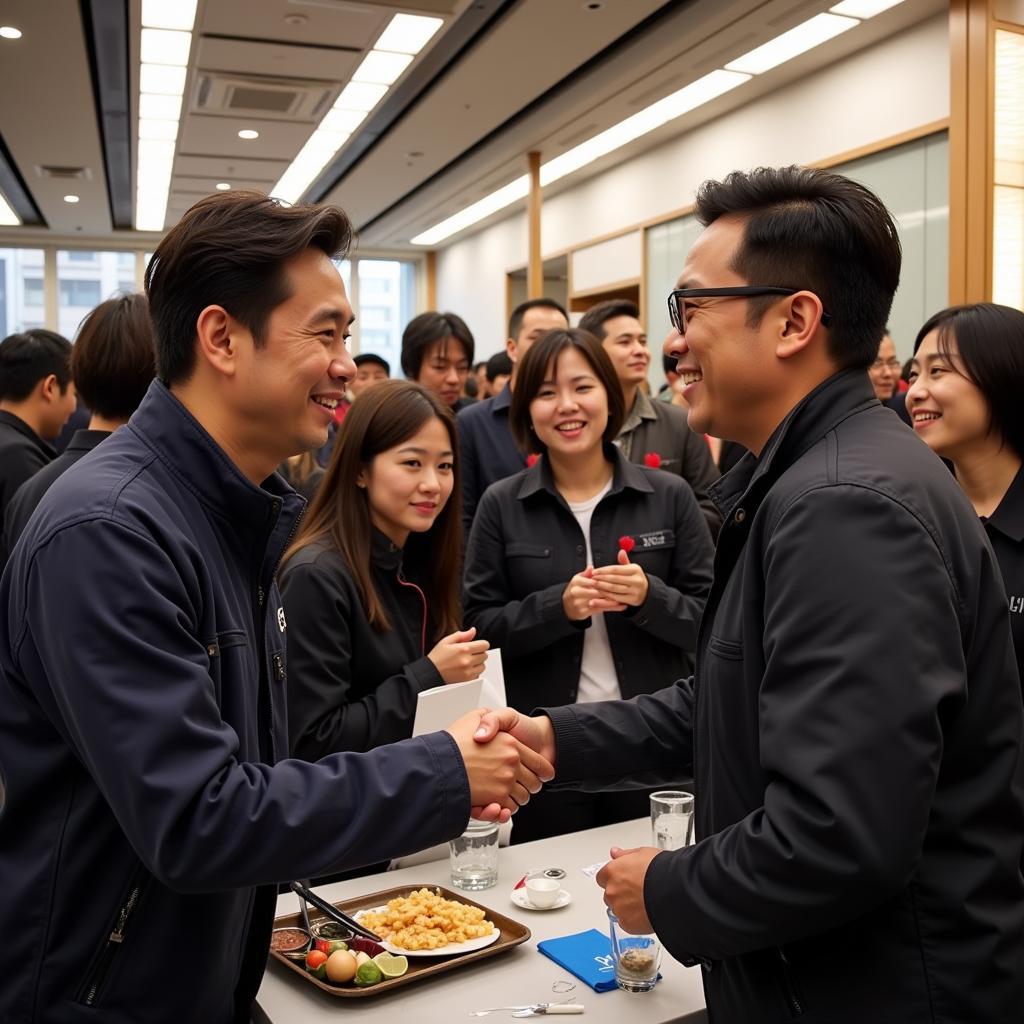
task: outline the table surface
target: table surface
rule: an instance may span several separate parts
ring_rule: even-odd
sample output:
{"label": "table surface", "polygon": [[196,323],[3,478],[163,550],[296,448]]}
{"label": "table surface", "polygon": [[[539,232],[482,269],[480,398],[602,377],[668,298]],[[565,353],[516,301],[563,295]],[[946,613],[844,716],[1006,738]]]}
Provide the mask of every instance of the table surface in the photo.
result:
{"label": "table surface", "polygon": [[[651,844],[650,820],[644,819],[501,849],[497,886],[467,896],[530,927],[532,937],[509,952],[379,996],[355,1000],[332,997],[303,981],[272,959],[259,992],[253,1019],[258,1024],[317,1024],[338,1021],[340,1015],[371,1024],[407,1020],[422,1024],[469,1020],[469,1012],[487,1007],[542,1002],[580,1002],[586,1007],[583,1017],[593,1024],[668,1024],[677,1020],[693,1024],[706,1021],[700,969],[684,967],[664,953],[661,971],[663,978],[651,993],[634,994],[616,990],[597,994],[537,950],[538,941],[595,928],[606,932],[607,920],[601,892],[595,881],[582,873],[582,868],[607,859],[611,844],[628,847]],[[324,886],[317,891],[333,902],[406,884],[443,884],[451,888],[448,861],[443,860]],[[514,885],[528,870],[557,866],[567,870],[565,885],[573,901],[559,910],[530,911],[517,908],[508,897]],[[298,908],[294,894],[279,897],[277,916],[292,914]],[[570,993],[554,994],[551,987],[560,980],[576,984]],[[495,1012],[481,1019],[494,1022],[511,1019],[509,1012]]]}

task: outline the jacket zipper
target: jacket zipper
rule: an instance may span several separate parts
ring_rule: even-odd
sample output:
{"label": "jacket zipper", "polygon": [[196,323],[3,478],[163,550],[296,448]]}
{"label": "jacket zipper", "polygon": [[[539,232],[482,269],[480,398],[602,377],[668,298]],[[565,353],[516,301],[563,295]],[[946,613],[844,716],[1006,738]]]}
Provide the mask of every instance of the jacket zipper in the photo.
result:
{"label": "jacket zipper", "polygon": [[790,1013],[792,1017],[802,1016],[804,1009],[793,981],[790,962],[784,950],[779,946],[778,951],[782,967],[782,974],[784,993]]}
{"label": "jacket zipper", "polygon": [[427,625],[428,613],[428,606],[426,597],[420,587],[404,578],[401,568],[400,567],[395,577],[400,585],[412,588],[419,596],[422,603],[423,613],[421,631],[421,656],[426,654]]}
{"label": "jacket zipper", "polygon": [[130,890],[127,898],[120,908],[115,925],[97,962],[86,982],[84,1004],[91,1007],[95,1005],[100,991],[117,951],[124,942],[126,925],[136,906],[141,893],[142,885],[138,882]]}

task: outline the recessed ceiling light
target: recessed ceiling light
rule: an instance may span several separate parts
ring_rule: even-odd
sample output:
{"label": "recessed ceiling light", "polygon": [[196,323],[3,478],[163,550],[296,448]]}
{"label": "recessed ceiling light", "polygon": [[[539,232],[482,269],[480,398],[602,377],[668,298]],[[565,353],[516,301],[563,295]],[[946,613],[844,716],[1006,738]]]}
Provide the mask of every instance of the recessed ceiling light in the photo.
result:
{"label": "recessed ceiling light", "polygon": [[78,203],[80,200],[80,196],[73,194],[68,194],[63,196],[63,200],[67,203],[72,204]]}
{"label": "recessed ceiling light", "polygon": [[903,2],[903,0],[845,0],[830,8],[831,13],[850,16],[864,19],[868,19]]}
{"label": "recessed ceiling light", "polygon": [[140,69],[140,92],[148,94],[181,96],[184,91],[187,68],[178,66],[147,64],[141,64]]}
{"label": "recessed ceiling light", "polygon": [[381,84],[389,87],[403,72],[413,59],[412,55],[382,51],[371,50],[366,56],[351,78],[353,82]]}
{"label": "recessed ceiling light", "polygon": [[139,119],[153,119],[177,121],[179,118],[182,99],[180,95],[161,95],[142,93],[139,98]]}
{"label": "recessed ceiling light", "polygon": [[142,28],[141,33],[140,53],[142,63],[187,67],[192,38],[191,32],[146,28]]}
{"label": "recessed ceiling light", "polygon": [[230,183],[224,182],[220,182],[215,185],[216,190],[223,191],[230,190],[231,186]]}
{"label": "recessed ceiling light", "polygon": [[177,140],[178,120],[140,118],[138,125],[138,134],[140,139]]}
{"label": "recessed ceiling light", "polygon": [[334,104],[334,108],[362,111],[370,111],[387,92],[387,87],[383,85],[351,81],[343,90]]}
{"label": "recessed ceiling light", "polygon": [[238,132],[238,137],[247,140],[253,140],[259,138],[259,132],[252,129],[243,129]]}
{"label": "recessed ceiling light", "polygon": [[12,40],[20,39],[22,36],[21,30],[11,26],[2,26],[0,29],[0,37]]}

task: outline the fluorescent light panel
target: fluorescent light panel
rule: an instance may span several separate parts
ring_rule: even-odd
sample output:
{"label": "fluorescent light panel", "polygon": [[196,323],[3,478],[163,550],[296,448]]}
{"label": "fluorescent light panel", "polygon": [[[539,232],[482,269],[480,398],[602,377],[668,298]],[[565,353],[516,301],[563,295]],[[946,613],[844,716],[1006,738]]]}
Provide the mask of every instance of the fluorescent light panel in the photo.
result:
{"label": "fluorescent light panel", "polygon": [[527,196],[529,192],[529,175],[523,175],[510,183],[413,238],[411,242],[418,245],[433,245]]}
{"label": "fluorescent light panel", "polygon": [[845,0],[830,8],[830,13],[866,20],[902,3],[905,0]]}
{"label": "fluorescent light panel", "polygon": [[272,190],[273,195],[289,203],[295,204],[348,138],[386,94],[390,86],[402,75],[413,59],[443,24],[443,19],[396,13],[372,50],[367,54],[350,80],[303,148],[297,155]]}
{"label": "fluorescent light panel", "polygon": [[173,168],[175,148],[197,4],[197,0],[142,0],[141,55],[138,136],[137,188],[135,210],[135,230],[163,231]]}
{"label": "fluorescent light panel", "polygon": [[397,80],[412,61],[413,55],[371,50],[366,56],[352,77],[352,82],[379,84],[387,87]]}
{"label": "fluorescent light panel", "polygon": [[141,23],[143,27],[191,32],[194,24],[197,5],[197,0],[142,0]]}
{"label": "fluorescent light panel", "polygon": [[22,223],[20,219],[13,209],[9,204],[1,192],[0,194],[0,226],[18,226]]}
{"label": "fluorescent light panel", "polygon": [[439,18],[404,14],[396,14],[375,44],[375,49],[415,55],[421,50],[443,24],[443,19]]}
{"label": "fluorescent light panel", "polygon": [[826,13],[816,16],[758,47],[726,65],[726,69],[751,74],[760,74],[786,62],[859,24],[857,20]]}

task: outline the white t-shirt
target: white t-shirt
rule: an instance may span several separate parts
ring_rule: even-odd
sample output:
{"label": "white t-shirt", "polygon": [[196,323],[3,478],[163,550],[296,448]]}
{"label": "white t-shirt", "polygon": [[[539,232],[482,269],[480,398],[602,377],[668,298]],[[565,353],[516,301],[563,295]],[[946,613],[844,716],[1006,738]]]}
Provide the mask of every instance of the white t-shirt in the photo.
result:
{"label": "white t-shirt", "polygon": [[[576,702],[581,703],[605,700],[620,699],[621,695],[603,613],[593,613],[591,625],[585,632],[579,682]],[[590,535],[590,525],[593,511],[605,495],[610,491],[612,482],[610,481],[601,491],[585,502],[566,503],[579,524],[585,540],[587,565],[592,564],[592,551]]]}

